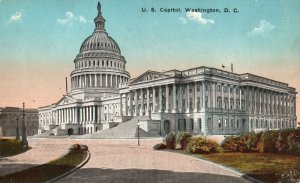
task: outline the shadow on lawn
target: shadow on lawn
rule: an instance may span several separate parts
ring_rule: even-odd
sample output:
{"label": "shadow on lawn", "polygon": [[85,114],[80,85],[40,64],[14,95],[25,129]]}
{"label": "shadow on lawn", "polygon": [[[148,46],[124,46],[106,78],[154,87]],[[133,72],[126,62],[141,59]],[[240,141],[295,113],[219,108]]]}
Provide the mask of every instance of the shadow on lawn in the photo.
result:
{"label": "shadow on lawn", "polygon": [[[72,169],[76,166],[57,165],[53,164],[43,164],[45,165],[40,165],[32,167],[23,171],[18,172],[3,176],[0,177],[0,182],[7,183],[35,183],[44,182],[62,174],[67,171]],[[32,166],[32,164],[22,164],[23,167],[30,166]]]}
{"label": "shadow on lawn", "polygon": [[175,172],[167,170],[147,169],[111,169],[89,168],[85,169],[85,168],[79,170],[74,174],[72,174],[66,178],[61,180],[60,182],[83,182],[87,183],[102,182],[125,183],[180,183],[184,182],[193,183],[202,183],[200,182],[209,183],[217,183],[215,182],[226,183],[228,182],[235,183],[251,182],[241,178],[222,175],[216,174],[203,173],[185,172]]}

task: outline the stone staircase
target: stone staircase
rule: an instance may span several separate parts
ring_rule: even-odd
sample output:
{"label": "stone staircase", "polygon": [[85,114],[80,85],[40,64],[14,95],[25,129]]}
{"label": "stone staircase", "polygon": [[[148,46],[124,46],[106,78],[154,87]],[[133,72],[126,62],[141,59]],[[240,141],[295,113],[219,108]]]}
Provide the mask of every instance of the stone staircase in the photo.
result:
{"label": "stone staircase", "polygon": [[[137,126],[138,120],[144,120],[148,119],[148,116],[136,116],[134,117],[128,121],[121,123],[118,125],[112,128],[96,132],[92,134],[88,134],[79,136],[76,138],[83,139],[107,139],[126,138],[137,138],[138,136],[138,131]],[[155,135],[145,131],[141,129],[139,129],[140,138],[141,137],[160,137],[157,135]]]}
{"label": "stone staircase", "polygon": [[43,133],[34,135],[33,137],[45,137],[54,136],[55,134],[54,130],[58,129],[58,125],[55,126],[49,130],[44,131]]}

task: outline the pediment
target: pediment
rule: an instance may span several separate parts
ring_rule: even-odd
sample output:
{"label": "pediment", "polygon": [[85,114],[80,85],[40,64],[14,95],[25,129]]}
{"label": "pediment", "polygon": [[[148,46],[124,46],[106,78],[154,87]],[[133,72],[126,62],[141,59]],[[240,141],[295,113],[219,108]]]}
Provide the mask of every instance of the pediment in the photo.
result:
{"label": "pediment", "polygon": [[145,82],[161,79],[169,78],[171,77],[167,75],[159,72],[153,71],[148,71],[144,73],[133,80],[130,84],[142,83]]}
{"label": "pediment", "polygon": [[76,103],[76,99],[73,98],[73,97],[66,95],[62,97],[56,104],[57,105],[62,105],[72,103]]}

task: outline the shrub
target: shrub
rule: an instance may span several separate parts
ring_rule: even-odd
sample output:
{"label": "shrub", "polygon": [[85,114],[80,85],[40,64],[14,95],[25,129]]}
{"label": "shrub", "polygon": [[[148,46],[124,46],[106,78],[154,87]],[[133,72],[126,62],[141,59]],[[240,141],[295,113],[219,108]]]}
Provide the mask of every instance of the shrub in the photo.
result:
{"label": "shrub", "polygon": [[253,132],[251,133],[250,133],[238,136],[226,136],[222,144],[222,147],[226,150],[230,152],[257,152],[258,150],[258,144],[260,140],[262,132],[257,134]]}
{"label": "shrub", "polygon": [[88,151],[88,146],[86,145],[74,144],[69,148],[70,152],[75,152]]}
{"label": "shrub", "polygon": [[238,152],[239,150],[239,145],[238,143],[239,137],[231,136],[226,136],[221,145],[223,149],[224,148],[226,151],[233,152]]}
{"label": "shrub", "polygon": [[180,148],[182,149],[186,149],[187,146],[192,136],[191,133],[185,132],[180,132],[176,134],[176,144],[180,144]]}
{"label": "shrub", "polygon": [[70,148],[71,151],[81,150],[81,148],[79,144],[73,144]]}
{"label": "shrub", "polygon": [[205,137],[199,136],[197,137],[192,137],[190,141],[187,146],[187,151],[194,154],[204,154],[215,153],[219,147],[218,143],[212,140],[204,138]]}
{"label": "shrub", "polygon": [[155,150],[167,149],[166,148],[167,146],[165,144],[161,143],[157,144],[152,148]]}
{"label": "shrub", "polygon": [[167,135],[165,139],[166,143],[166,148],[171,149],[175,149],[176,144],[175,135],[172,133],[171,133]]}
{"label": "shrub", "polygon": [[270,153],[277,153],[276,142],[278,138],[278,131],[267,131],[263,133],[262,134],[260,140],[258,144],[258,148],[259,152]]}

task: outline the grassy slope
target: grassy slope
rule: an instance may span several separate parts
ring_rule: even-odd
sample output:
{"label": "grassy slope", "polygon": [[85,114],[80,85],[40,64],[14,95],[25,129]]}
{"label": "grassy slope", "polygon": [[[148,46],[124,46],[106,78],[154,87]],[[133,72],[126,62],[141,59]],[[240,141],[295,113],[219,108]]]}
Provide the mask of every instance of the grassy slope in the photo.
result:
{"label": "grassy slope", "polygon": [[296,177],[300,178],[300,156],[284,155],[265,153],[213,153],[215,154],[203,155],[197,155],[201,158],[210,160],[224,165],[240,171],[241,172],[266,182],[277,182],[282,179],[283,179],[287,182],[294,179]]}

